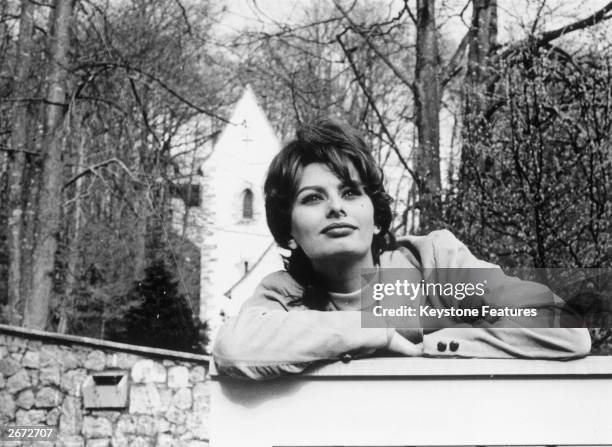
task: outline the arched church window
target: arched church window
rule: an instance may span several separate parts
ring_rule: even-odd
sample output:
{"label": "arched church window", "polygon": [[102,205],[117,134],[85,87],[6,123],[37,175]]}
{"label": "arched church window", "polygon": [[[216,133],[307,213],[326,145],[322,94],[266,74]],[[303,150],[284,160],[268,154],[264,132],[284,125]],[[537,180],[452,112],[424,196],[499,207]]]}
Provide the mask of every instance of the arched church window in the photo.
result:
{"label": "arched church window", "polygon": [[242,213],[242,217],[246,219],[253,219],[253,192],[249,189],[245,189],[243,195]]}

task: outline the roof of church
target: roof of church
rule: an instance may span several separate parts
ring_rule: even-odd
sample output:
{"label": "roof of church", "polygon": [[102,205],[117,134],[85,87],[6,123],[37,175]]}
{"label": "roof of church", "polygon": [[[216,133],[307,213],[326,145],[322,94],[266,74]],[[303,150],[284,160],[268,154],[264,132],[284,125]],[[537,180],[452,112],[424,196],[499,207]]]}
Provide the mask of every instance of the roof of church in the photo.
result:
{"label": "roof of church", "polygon": [[256,262],[245,272],[243,276],[228,289],[224,294],[227,298],[231,299],[232,291],[237,287],[253,273],[261,263],[264,258],[272,251],[276,244],[275,242],[272,242],[263,252]]}
{"label": "roof of church", "polygon": [[235,149],[238,146],[246,146],[243,144],[237,144],[248,142],[264,142],[266,147],[257,147],[258,151],[266,149],[274,154],[280,150],[280,142],[264,110],[260,105],[255,93],[250,85],[247,84],[240,98],[235,105],[228,124],[226,124],[215,144],[216,149],[222,147],[224,151]]}

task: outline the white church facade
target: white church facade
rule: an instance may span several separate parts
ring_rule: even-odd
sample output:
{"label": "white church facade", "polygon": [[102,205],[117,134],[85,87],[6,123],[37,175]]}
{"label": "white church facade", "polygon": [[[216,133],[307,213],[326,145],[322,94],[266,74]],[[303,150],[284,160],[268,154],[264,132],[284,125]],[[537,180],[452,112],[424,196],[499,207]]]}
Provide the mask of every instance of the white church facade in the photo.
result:
{"label": "white church facade", "polygon": [[[189,209],[191,225],[185,235],[201,249],[200,302],[199,316],[202,321],[207,321],[213,338],[224,318],[235,314],[257,285],[267,274],[282,269],[281,251],[274,242],[266,223],[263,188],[266,171],[272,159],[280,149],[280,142],[259,104],[251,87],[247,85],[228,122],[218,137],[209,156],[201,164],[199,177],[201,197],[199,206]],[[180,217],[184,210],[184,203],[176,199],[173,203],[174,214]]]}

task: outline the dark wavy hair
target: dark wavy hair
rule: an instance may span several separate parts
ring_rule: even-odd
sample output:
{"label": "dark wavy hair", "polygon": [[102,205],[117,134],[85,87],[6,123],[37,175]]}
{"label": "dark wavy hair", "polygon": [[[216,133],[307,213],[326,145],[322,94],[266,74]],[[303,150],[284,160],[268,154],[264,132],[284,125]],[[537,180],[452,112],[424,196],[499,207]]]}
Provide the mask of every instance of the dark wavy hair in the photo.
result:
{"label": "dark wavy hair", "polygon": [[[347,124],[328,118],[319,118],[297,128],[296,138],[287,143],[272,161],[268,171],[264,187],[266,216],[268,225],[275,240],[281,247],[288,249],[288,243],[291,237],[291,216],[299,182],[304,168],[311,163],[323,163],[339,178],[348,183],[352,182],[349,168],[352,163],[360,176],[365,192],[370,198],[374,207],[374,222],[382,231],[373,237],[372,252],[374,262],[378,264],[380,253],[385,249],[385,237],[388,233],[392,218],[391,199],[384,189],[382,171],[377,165],[365,142],[356,130]],[[315,277],[311,262],[299,247],[285,259],[285,269],[304,285],[313,284]]]}

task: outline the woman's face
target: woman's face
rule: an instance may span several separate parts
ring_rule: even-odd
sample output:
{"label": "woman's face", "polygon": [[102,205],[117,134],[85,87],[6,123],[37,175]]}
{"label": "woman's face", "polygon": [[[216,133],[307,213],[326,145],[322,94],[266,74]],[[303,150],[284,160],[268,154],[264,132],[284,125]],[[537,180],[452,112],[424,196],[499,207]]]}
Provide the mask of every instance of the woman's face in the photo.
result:
{"label": "woman's face", "polygon": [[291,236],[315,266],[317,262],[340,258],[353,257],[371,261],[371,247],[373,235],[379,231],[374,222],[374,208],[371,199],[364,191],[359,174],[352,164],[349,170],[353,183],[348,184],[334,174],[324,163],[313,163],[306,166],[299,181],[291,215]]}

